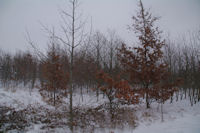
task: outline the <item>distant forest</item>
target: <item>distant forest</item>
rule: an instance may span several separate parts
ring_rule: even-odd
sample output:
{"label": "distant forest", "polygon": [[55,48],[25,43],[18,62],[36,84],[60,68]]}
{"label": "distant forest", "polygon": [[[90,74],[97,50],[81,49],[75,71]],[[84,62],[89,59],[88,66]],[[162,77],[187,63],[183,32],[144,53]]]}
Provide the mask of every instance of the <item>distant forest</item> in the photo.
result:
{"label": "distant forest", "polygon": [[[34,52],[26,51],[19,51],[14,54],[11,54],[5,51],[0,50],[0,81],[2,86],[6,88],[14,88],[18,86],[23,86],[32,89],[36,87],[48,91],[51,98],[52,96],[56,105],[56,95],[69,94],[70,98],[70,112],[72,117],[73,110],[72,105],[73,92],[78,91],[82,94],[89,91],[94,91],[98,100],[99,93],[103,93],[108,99],[110,103],[110,114],[113,111],[115,99],[118,99],[125,104],[134,104],[138,103],[140,97],[145,99],[147,108],[149,108],[151,102],[156,101],[162,103],[168,99],[172,102],[180,99],[189,98],[192,105],[200,101],[200,30],[189,32],[183,36],[176,40],[172,40],[169,36],[164,38],[160,29],[155,24],[159,18],[153,16],[149,11],[144,9],[142,2],[140,0],[138,14],[132,17],[132,25],[129,26],[129,30],[133,32],[137,38],[136,44],[126,44],[114,31],[110,30],[105,34],[98,31],[86,34],[84,33],[83,24],[77,23],[81,20],[76,16],[77,6],[77,0],[71,0],[71,4],[73,12],[69,14],[63,11],[64,20],[69,20],[62,26],[64,37],[57,36],[53,29],[49,29],[43,25],[43,28],[49,33],[48,50],[45,52],[41,52],[29,37],[28,43],[32,46]],[[71,122],[73,122],[73,117],[70,118]]]}

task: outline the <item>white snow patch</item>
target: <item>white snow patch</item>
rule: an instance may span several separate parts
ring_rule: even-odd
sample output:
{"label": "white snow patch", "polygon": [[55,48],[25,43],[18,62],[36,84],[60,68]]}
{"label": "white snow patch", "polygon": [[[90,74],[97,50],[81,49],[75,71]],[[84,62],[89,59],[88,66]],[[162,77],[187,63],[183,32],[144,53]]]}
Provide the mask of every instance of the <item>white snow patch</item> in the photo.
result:
{"label": "white snow patch", "polygon": [[[105,98],[107,97],[103,98],[103,96],[104,95],[100,94],[98,100],[95,93],[93,93],[89,92],[91,93],[86,93],[82,94],[82,97],[80,93],[74,93],[73,96],[73,106],[77,106],[85,108],[90,107],[96,107],[106,102],[107,101],[109,101]],[[66,103],[69,103],[69,97],[65,99]]]}
{"label": "white snow patch", "polygon": [[200,131],[200,115],[195,116],[191,114],[186,114],[188,115],[184,115],[184,117],[175,119],[176,120],[165,120],[165,122],[159,122],[159,121],[148,126],[144,124],[140,124],[139,127],[134,130],[134,133],[199,133]]}
{"label": "white snow patch", "polygon": [[12,107],[18,110],[18,109],[22,109],[27,107],[29,105],[48,105],[42,100],[42,96],[40,94],[38,89],[32,89],[31,93],[30,93],[28,88],[18,88],[13,91],[13,90],[6,89],[2,88],[0,88],[0,105],[3,106],[7,106]]}

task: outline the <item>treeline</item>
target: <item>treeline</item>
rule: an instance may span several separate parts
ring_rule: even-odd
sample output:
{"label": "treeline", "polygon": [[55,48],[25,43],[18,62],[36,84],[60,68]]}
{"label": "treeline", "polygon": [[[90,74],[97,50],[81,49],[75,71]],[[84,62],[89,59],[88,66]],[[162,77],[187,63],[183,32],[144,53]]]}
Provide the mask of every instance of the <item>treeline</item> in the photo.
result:
{"label": "treeline", "polygon": [[[121,64],[118,57],[119,52],[119,48],[122,46],[123,42],[118,35],[116,35],[114,31],[110,31],[106,34],[101,33],[98,31],[89,37],[90,41],[86,41],[78,50],[76,50],[74,58],[73,79],[74,88],[80,89],[81,93],[84,91],[88,91],[92,88],[97,88],[96,91],[97,99],[100,91],[97,86],[99,85],[100,81],[97,77],[97,73],[101,70],[113,77],[122,72],[124,68]],[[67,89],[69,78],[70,56],[66,50],[56,43],[56,45],[49,45],[49,48],[44,56],[41,57],[36,54],[29,51],[20,51],[14,54],[10,54],[5,52],[1,50],[0,55],[0,75],[1,85],[8,88],[18,86],[28,86],[30,89],[35,87],[35,85],[42,87],[45,86],[49,75],[46,75],[48,68],[47,64],[48,64],[53,56],[58,56],[59,66],[62,70],[62,73],[64,73],[66,81],[66,86],[62,88],[64,88],[68,91]],[[200,100],[200,57],[199,53],[200,49],[200,32],[194,32],[192,33],[188,33],[186,37],[178,40],[173,41],[168,37],[166,44],[163,50],[164,55],[163,57],[168,65],[168,70],[171,74],[169,79],[173,83],[177,78],[181,78],[183,82],[180,86],[180,90],[176,92],[176,99],[171,95],[171,101],[186,98],[188,95],[192,105]],[[51,71],[55,72],[56,68]],[[52,55],[53,52],[56,55]]]}
{"label": "treeline", "polygon": [[[49,43],[47,52],[40,55],[34,52],[26,51],[20,51],[14,54],[8,53],[2,50],[0,52],[0,72],[1,86],[7,87],[21,85],[25,86],[29,85],[32,89],[36,83],[43,85],[45,81],[45,75],[47,68],[46,69],[47,62],[51,62],[50,61],[53,56],[59,56],[59,58],[57,59],[62,66],[62,68],[65,73],[69,73],[70,61],[70,56],[67,50],[57,43]],[[79,49],[75,51],[74,59],[74,63],[73,74],[74,74],[73,83],[79,88],[83,88],[85,87],[89,89],[95,86],[97,83],[95,76],[96,71],[102,69],[107,72],[112,70],[119,71],[120,67],[117,58],[117,49],[122,43],[121,39],[116,35],[114,31],[109,31],[107,36],[103,34],[98,31],[92,35],[90,39],[89,43],[81,45]]]}
{"label": "treeline", "polygon": [[45,30],[49,33],[49,41],[46,53],[42,53],[29,39],[29,43],[33,48],[34,52],[18,52],[14,55],[1,51],[0,56],[0,77],[1,85],[7,88],[19,86],[27,86],[31,89],[37,86],[41,90],[45,90],[48,94],[41,93],[42,95],[50,97],[55,105],[57,99],[61,96],[69,95],[69,123],[71,131],[73,131],[74,122],[73,97],[73,92],[80,92],[81,94],[94,90],[96,93],[97,101],[101,92],[108,100],[107,107],[110,113],[111,119],[113,119],[119,104],[138,104],[143,98],[148,109],[153,101],[161,104],[161,110],[164,102],[169,99],[172,101],[189,97],[191,104],[192,105],[200,101],[200,54],[200,31],[190,33],[182,39],[173,41],[167,36],[167,40],[163,39],[161,32],[155,24],[159,18],[154,16],[143,7],[142,1],[139,1],[139,10],[136,15],[132,17],[133,24],[129,28],[137,36],[137,45],[134,46],[126,44],[114,31],[110,30],[105,34],[98,31],[85,37],[82,30],[80,30],[82,25],[76,25],[78,17],[74,16],[77,8],[78,0],[72,0],[71,3],[73,13],[70,15],[63,11],[65,17],[69,17],[69,23],[64,19],[65,25],[62,29],[66,38],[63,38],[55,34],[54,30],[50,30],[44,26]]}
{"label": "treeline", "polygon": [[[10,54],[3,51],[0,52],[0,75],[1,85],[8,88],[20,85],[27,86],[31,89],[37,85],[38,87],[49,90],[53,94],[55,100],[55,94],[60,90],[68,91],[70,79],[71,81],[71,85],[82,93],[83,89],[90,90],[91,88],[95,88],[97,99],[100,91],[107,95],[110,101],[112,100],[112,91],[114,82],[113,79],[120,75],[121,76],[119,81],[126,80],[132,86],[138,87],[139,86],[143,86],[150,89],[154,82],[158,82],[157,76],[163,77],[158,74],[153,76],[149,74],[149,68],[151,68],[151,74],[154,70],[160,70],[166,68],[170,75],[166,80],[170,83],[174,83],[180,78],[182,82],[179,87],[180,89],[176,93],[176,100],[188,97],[190,97],[191,105],[200,100],[200,54],[199,56],[200,48],[200,31],[186,34],[188,35],[181,40],[172,41],[168,36],[168,40],[164,41],[160,40],[160,31],[153,27],[153,23],[158,19],[152,17],[150,13],[143,9],[143,5],[140,3],[141,11],[138,13],[146,13],[145,16],[139,16],[133,17],[134,23],[132,27],[137,35],[138,32],[138,40],[141,44],[142,48],[131,46],[129,49],[129,45],[125,45],[124,42],[114,31],[110,30],[105,34],[98,31],[92,34],[83,41],[79,48],[74,51],[73,59],[73,63],[71,66],[71,55],[67,48],[62,45],[60,38],[56,37],[51,33],[50,36],[49,48],[46,53],[38,53],[38,51],[33,53],[28,51],[25,52],[21,51],[14,54]],[[149,103],[147,96],[151,94],[148,89],[142,97],[146,97],[146,102]],[[108,93],[105,89],[105,84],[111,84],[111,88]],[[70,78],[70,71],[73,70],[73,78]],[[140,27],[140,25],[146,23],[146,27]],[[137,60],[139,56],[135,55],[141,55],[141,60]],[[173,93],[171,93],[171,101],[173,101]],[[132,77],[131,73],[134,73],[136,77]],[[143,70],[143,75],[138,74]],[[151,53],[151,49],[156,53]],[[162,66],[157,67],[158,63]],[[143,54],[146,59],[143,60]],[[127,66],[131,66],[132,68],[127,68]],[[145,19],[150,21],[142,21]],[[148,80],[153,82],[145,82]],[[163,60],[164,61],[163,65],[161,65]],[[138,80],[137,78],[141,76]]]}
{"label": "treeline", "polygon": [[[200,101],[200,81],[199,83],[200,75],[200,58],[199,54],[200,50],[200,32],[199,30],[197,31],[189,32],[185,35],[178,39],[174,41],[169,39],[167,41],[167,46],[166,46],[164,51],[165,55],[165,59],[169,66],[169,72],[172,73],[170,80],[173,81],[178,77],[182,78],[183,81],[180,87],[180,91],[176,93],[176,100],[186,98],[188,95],[189,97],[192,105],[198,101]],[[171,97],[171,101],[173,100]]]}
{"label": "treeline", "polygon": [[15,54],[14,55],[1,51],[0,60],[0,70],[1,84],[3,87],[7,87],[16,86],[20,84],[26,86],[26,85],[31,83],[31,86],[29,87],[33,88],[35,84],[37,78],[40,78],[38,69],[39,71],[38,59],[29,52],[18,52]]}

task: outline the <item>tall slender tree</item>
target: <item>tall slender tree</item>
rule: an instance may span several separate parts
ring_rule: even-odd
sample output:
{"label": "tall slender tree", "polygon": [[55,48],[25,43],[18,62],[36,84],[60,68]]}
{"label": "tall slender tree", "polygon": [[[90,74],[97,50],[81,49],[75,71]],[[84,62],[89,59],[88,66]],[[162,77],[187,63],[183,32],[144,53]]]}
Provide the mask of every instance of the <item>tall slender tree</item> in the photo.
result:
{"label": "tall slender tree", "polygon": [[47,90],[53,93],[50,94],[53,94],[53,101],[55,107],[56,97],[56,93],[60,90],[66,90],[67,88],[68,74],[65,73],[63,67],[62,63],[61,62],[61,58],[59,54],[59,52],[54,41],[53,40],[50,46],[49,45],[49,50],[47,54],[47,58],[43,63],[43,75],[46,82],[45,83],[43,87]]}
{"label": "tall slender tree", "polygon": [[142,1],[140,0],[139,3],[139,10],[137,13],[137,15],[132,17],[133,23],[130,27],[130,29],[134,31],[137,36],[138,40],[139,46],[130,48],[132,47],[127,48],[125,44],[124,43],[120,49],[119,48],[120,53],[119,54],[119,58],[121,62],[125,69],[125,71],[129,73],[130,78],[130,82],[137,85],[141,91],[144,95],[146,100],[146,108],[150,108],[150,101],[153,97],[154,93],[158,93],[157,89],[163,86],[163,81],[167,80],[168,74],[168,66],[163,60],[163,53],[162,48],[165,44],[165,42],[161,37],[161,32],[158,27],[155,26],[156,21],[160,18],[154,17],[149,11],[145,10]]}
{"label": "tall slender tree", "polygon": [[82,20],[82,14],[78,12],[78,9],[80,5],[80,1],[78,0],[69,0],[69,11],[63,10],[61,10],[61,18],[62,16],[63,23],[61,26],[61,28],[64,34],[64,38],[63,36],[55,36],[58,40],[66,46],[70,54],[69,56],[70,58],[69,78],[70,89],[69,94],[70,92],[70,106],[69,104],[70,112],[70,118],[69,123],[71,132],[73,132],[73,127],[74,123],[73,118],[73,101],[74,77],[73,71],[74,69],[74,59],[75,49],[83,43],[86,36],[84,29],[85,21]]}

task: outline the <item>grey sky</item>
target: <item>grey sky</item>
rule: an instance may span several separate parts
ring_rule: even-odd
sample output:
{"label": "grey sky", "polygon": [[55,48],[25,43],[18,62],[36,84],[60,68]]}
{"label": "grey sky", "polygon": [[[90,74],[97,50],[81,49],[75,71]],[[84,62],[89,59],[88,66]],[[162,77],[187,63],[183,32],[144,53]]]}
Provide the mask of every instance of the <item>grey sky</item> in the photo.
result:
{"label": "grey sky", "polygon": [[[40,48],[44,48],[46,44],[47,35],[41,30],[41,25],[38,23],[41,22],[46,25],[51,26],[59,27],[61,19],[60,18],[58,9],[66,7],[68,0],[0,0],[0,48],[12,52],[18,50],[23,50],[29,47],[25,39],[25,28],[29,31],[33,40],[37,43]],[[85,16],[90,17],[91,15],[93,22],[93,28],[105,32],[108,28],[115,29],[118,34],[125,40],[130,41],[134,35],[127,30],[127,25],[131,24],[131,16],[136,13],[137,7],[137,0],[81,0],[81,7],[80,11],[84,13]],[[151,10],[154,14],[162,17],[159,22],[160,28],[166,33],[170,32],[171,36],[176,37],[190,30],[194,30],[200,27],[200,0],[143,0],[144,6],[147,8],[151,8]]]}

